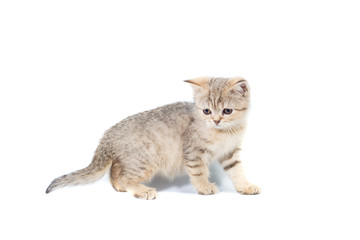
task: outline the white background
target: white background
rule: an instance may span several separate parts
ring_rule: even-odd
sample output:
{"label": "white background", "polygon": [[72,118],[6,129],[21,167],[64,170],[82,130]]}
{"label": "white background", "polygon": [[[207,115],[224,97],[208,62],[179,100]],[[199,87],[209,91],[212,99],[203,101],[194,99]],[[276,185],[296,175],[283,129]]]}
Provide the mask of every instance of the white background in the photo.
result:
{"label": "white background", "polygon": [[[283,239],[359,239],[359,185],[360,181],[359,166],[360,41],[359,30],[360,19],[358,1],[94,1],[14,1],[0,2],[0,93],[1,115],[0,122],[1,200],[1,239]],[[221,192],[213,196],[198,196],[185,176],[172,182],[157,178],[151,185],[159,188],[158,198],[154,201],[135,200],[129,193],[118,193],[113,190],[107,177],[91,185],[62,189],[46,196],[45,189],[55,177],[87,166],[104,131],[122,119],[132,114],[176,101],[192,101],[191,88],[181,81],[202,75],[227,77],[240,75],[248,79],[252,89],[252,106],[248,129],[243,148],[243,159],[249,180],[262,187],[262,194],[257,196],[243,196],[236,193],[224,173],[216,165],[212,167],[212,180],[218,182]]]}

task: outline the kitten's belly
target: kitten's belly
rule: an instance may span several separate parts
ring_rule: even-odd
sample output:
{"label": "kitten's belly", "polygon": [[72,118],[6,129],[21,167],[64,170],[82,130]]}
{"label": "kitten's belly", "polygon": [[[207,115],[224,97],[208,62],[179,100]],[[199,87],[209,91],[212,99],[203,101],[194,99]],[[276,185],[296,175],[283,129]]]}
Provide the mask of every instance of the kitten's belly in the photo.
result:
{"label": "kitten's belly", "polygon": [[162,150],[162,156],[163,154],[161,161],[162,165],[160,169],[159,170],[159,174],[171,179],[183,173],[184,171],[184,165],[182,149],[182,145],[179,141],[175,141],[171,140],[173,141],[167,141],[169,142],[163,144],[164,148]]}

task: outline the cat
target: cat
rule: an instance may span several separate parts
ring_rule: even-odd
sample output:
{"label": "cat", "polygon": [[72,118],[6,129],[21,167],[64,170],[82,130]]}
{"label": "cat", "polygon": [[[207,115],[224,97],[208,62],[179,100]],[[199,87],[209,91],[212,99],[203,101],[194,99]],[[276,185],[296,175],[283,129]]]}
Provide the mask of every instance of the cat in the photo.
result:
{"label": "cat", "polygon": [[250,100],[250,90],[248,82],[241,77],[223,78],[200,77],[184,81],[191,85],[193,89],[194,103],[182,102],[167,105],[131,116],[123,120],[106,131],[96,150],[92,161],[88,167],[59,177],[52,181],[46,191],[48,193],[65,186],[83,184],[95,181],[103,176],[106,172],[110,170],[110,181],[115,190],[121,192],[130,191],[136,198],[147,199],[154,199],[158,196],[156,190],[142,184],[151,180],[157,173],[171,179],[185,172],[189,175],[191,183],[199,194],[209,195],[217,193],[219,188],[213,183],[209,182],[209,173],[208,164],[217,159],[231,179],[237,192],[244,194],[260,194],[260,188],[249,183],[244,174],[242,163],[240,159],[241,143],[246,126]]}

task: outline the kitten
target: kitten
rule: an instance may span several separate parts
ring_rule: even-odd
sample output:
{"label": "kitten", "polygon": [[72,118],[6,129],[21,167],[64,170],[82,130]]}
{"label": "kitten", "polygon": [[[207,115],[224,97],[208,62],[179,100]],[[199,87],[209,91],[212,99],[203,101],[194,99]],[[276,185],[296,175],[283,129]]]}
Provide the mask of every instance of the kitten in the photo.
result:
{"label": "kitten", "polygon": [[85,184],[100,179],[110,168],[110,177],[111,183],[115,190],[121,192],[130,191],[136,198],[149,199],[155,199],[157,195],[156,189],[148,187],[142,184],[151,180],[154,175],[160,174],[169,178],[173,178],[186,171],[190,177],[191,182],[199,194],[215,194],[218,190],[215,184],[209,182],[209,173],[208,166],[211,161],[218,160],[231,179],[237,191],[243,194],[260,194],[260,188],[249,183],[245,176],[239,154],[242,139],[246,125],[250,94],[248,82],[240,77],[228,78],[216,78],[202,77],[184,81],[192,85],[195,103],[181,102],[167,105],[126,118],[105,132],[96,151],[91,164],[85,168],[57,178],[48,186],[46,194],[58,188],[70,185]]}

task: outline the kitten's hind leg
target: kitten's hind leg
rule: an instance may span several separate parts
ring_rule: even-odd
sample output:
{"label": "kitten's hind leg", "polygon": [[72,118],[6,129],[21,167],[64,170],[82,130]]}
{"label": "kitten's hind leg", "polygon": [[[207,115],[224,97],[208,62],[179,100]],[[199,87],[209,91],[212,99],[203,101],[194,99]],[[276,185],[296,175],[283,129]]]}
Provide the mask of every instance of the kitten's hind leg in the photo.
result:
{"label": "kitten's hind leg", "polygon": [[142,184],[132,184],[126,186],[126,190],[127,190],[132,193],[134,197],[142,199],[151,200],[156,199],[157,195],[156,189],[148,187]]}
{"label": "kitten's hind leg", "polygon": [[154,173],[153,169],[142,166],[128,166],[126,167],[122,165],[121,161],[117,160],[112,163],[113,164],[111,168],[110,178],[112,185],[116,191],[123,192],[130,191],[135,197],[139,198],[149,200],[155,199],[157,195],[156,189],[148,187],[139,183],[147,182],[153,177]]}
{"label": "kitten's hind leg", "polygon": [[126,188],[123,186],[122,185],[120,181],[121,177],[120,176],[122,169],[120,161],[114,161],[111,167],[110,174],[110,180],[113,187],[116,191],[121,192],[126,192]]}

